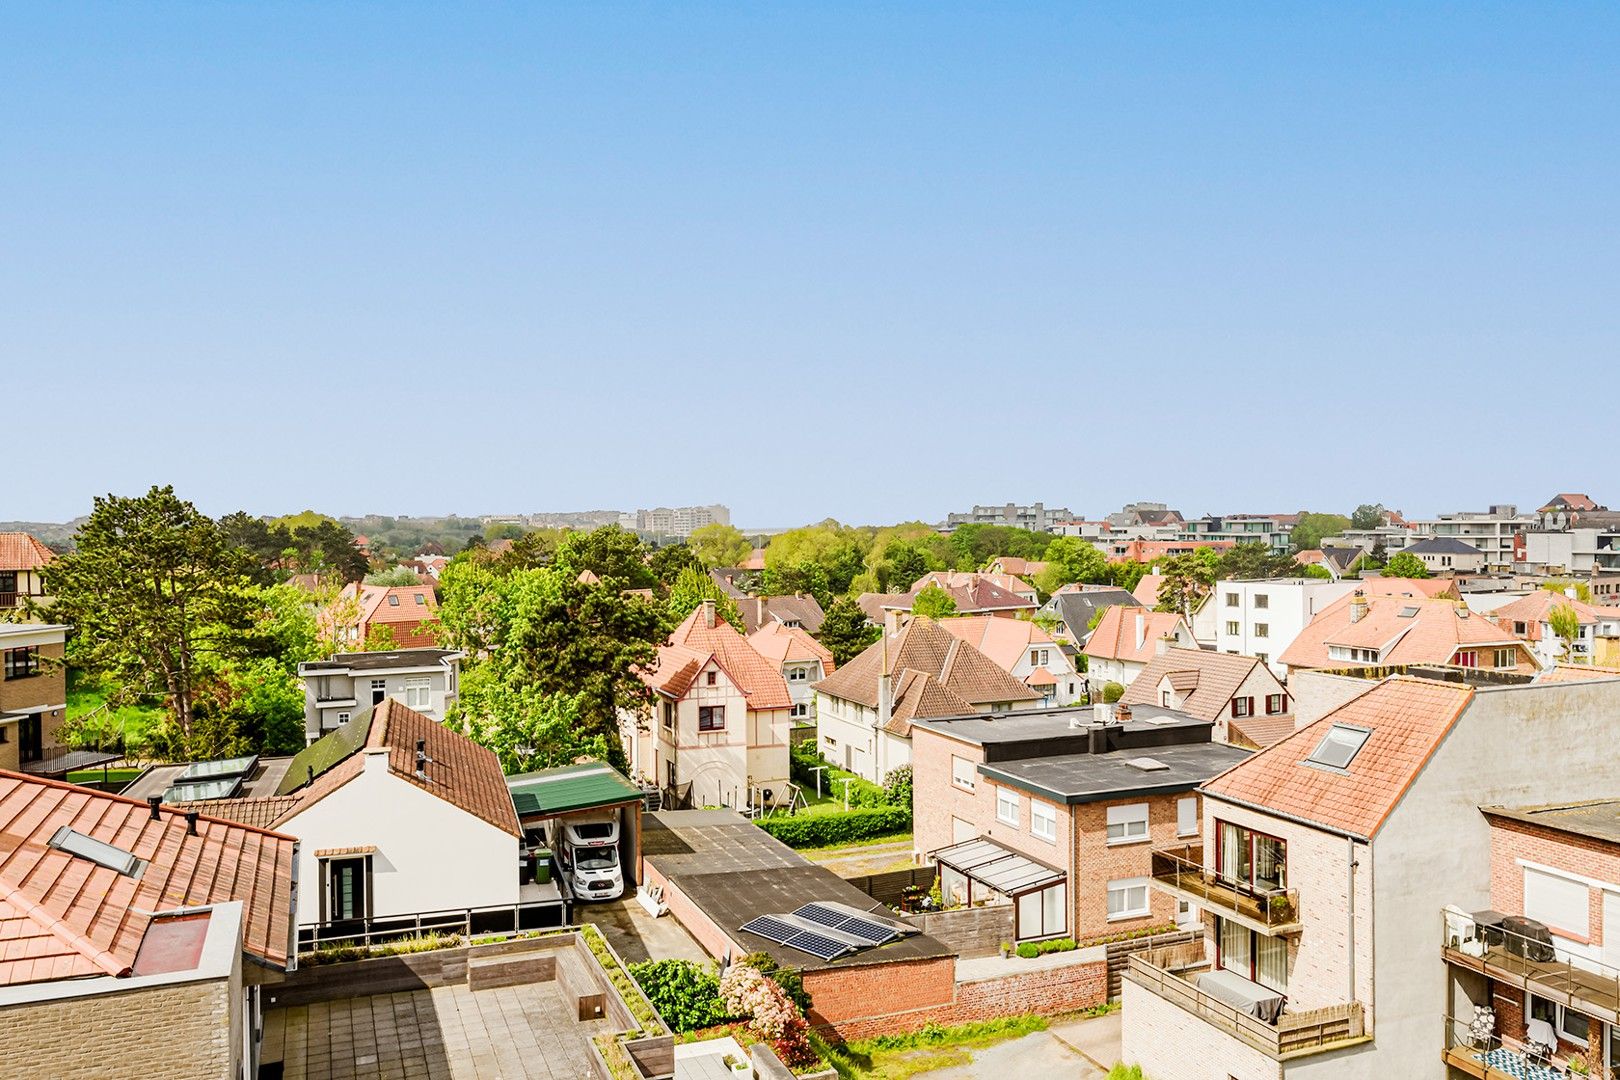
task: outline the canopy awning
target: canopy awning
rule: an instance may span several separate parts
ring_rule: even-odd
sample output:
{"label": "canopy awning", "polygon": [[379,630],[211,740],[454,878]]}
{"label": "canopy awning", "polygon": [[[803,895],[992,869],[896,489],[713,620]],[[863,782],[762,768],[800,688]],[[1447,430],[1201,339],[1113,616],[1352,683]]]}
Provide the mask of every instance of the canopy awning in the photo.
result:
{"label": "canopy awning", "polygon": [[1066,873],[1011,850],[988,838],[980,837],[932,852],[936,863],[954,870],[991,889],[1009,896],[1016,896],[1066,882]]}

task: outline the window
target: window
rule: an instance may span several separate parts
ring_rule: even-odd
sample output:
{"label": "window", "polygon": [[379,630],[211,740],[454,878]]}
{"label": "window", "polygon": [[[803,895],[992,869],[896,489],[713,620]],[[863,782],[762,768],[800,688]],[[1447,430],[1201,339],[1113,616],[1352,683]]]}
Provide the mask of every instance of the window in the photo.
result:
{"label": "window", "polygon": [[1526,635],[1527,631],[1527,626],[1525,621],[1514,621],[1513,626],[1513,631],[1515,635],[1522,636]]}
{"label": "window", "polygon": [[806,681],[808,677],[808,670],[802,667],[790,668],[787,676],[789,681]]}
{"label": "window", "polygon": [[712,686],[717,685],[717,672],[713,671],[706,672],[706,685]]}
{"label": "window", "polygon": [[1266,699],[1266,709],[1267,715],[1276,716],[1287,712],[1287,694],[1269,694]]}
{"label": "window", "polygon": [[968,790],[975,789],[976,775],[974,763],[968,759],[952,755],[952,781],[955,786]]}
{"label": "window", "polygon": [[0,724],[0,744],[6,744],[10,742],[9,733],[9,727]]}
{"label": "window", "polygon": [[1143,917],[1150,914],[1149,893],[1147,878],[1131,878],[1109,881],[1107,888],[1107,917],[1109,921]]}
{"label": "window", "polygon": [[1020,824],[1020,799],[1017,793],[1005,787],[997,787],[997,806],[996,813],[998,821],[1016,827]]}
{"label": "window", "polygon": [[1067,895],[1066,884],[1062,883],[1037,891],[1017,897],[1016,924],[1016,937],[1020,940],[1039,937],[1048,937],[1060,934],[1067,930]]}
{"label": "window", "polygon": [[1556,933],[1562,933],[1585,939],[1589,934],[1589,890],[1585,882],[1527,867],[1524,870],[1524,912],[1527,917],[1544,923]]}
{"label": "window", "polygon": [[3,677],[7,680],[34,676],[40,674],[40,659],[38,646],[31,646],[6,650],[4,656],[4,668]]}
{"label": "window", "polygon": [[1107,844],[1112,845],[1141,842],[1149,839],[1148,814],[1148,804],[1130,804],[1119,806],[1111,806],[1107,808]]}
{"label": "window", "polygon": [[1253,630],[1253,636],[1257,638],[1267,638],[1269,635],[1269,625],[1265,623],[1255,623]]}
{"label": "window", "polygon": [[1261,935],[1230,920],[1218,918],[1218,955],[1220,967],[1281,993],[1287,993],[1287,943],[1285,938]]}
{"label": "window", "polygon": [[400,601],[398,595],[394,594],[390,594],[388,597],[389,606],[400,606]]}
{"label": "window", "polygon": [[804,718],[808,716],[809,712],[809,707],[807,703],[795,703],[790,710],[790,716],[793,718]]}
{"label": "window", "polygon": [[1494,650],[1493,665],[1497,669],[1512,668],[1517,667],[1517,650],[1510,648],[1499,648]]}
{"label": "window", "polygon": [[1241,629],[1240,623],[1236,621],[1228,621],[1226,624],[1226,633],[1230,636],[1235,636],[1240,635]]}
{"label": "window", "polygon": [[1051,806],[1034,799],[1031,799],[1031,821],[1030,830],[1032,835],[1038,838],[1052,842],[1056,842],[1056,810]]}
{"label": "window", "polygon": [[414,595],[415,603],[419,606],[425,606],[425,598],[424,594],[418,593]]}
{"label": "window", "polygon": [[330,917],[333,922],[353,921],[365,918],[367,910],[366,897],[367,877],[366,868],[367,858],[332,859],[327,863],[330,883]]}
{"label": "window", "polygon": [[666,782],[668,787],[672,789],[677,786],[677,776],[676,763],[673,759],[666,762]]}
{"label": "window", "polygon": [[374,691],[386,691],[386,679],[372,679],[370,682],[370,688]]}
{"label": "window", "polygon": [[1254,655],[1261,663],[1266,663],[1269,658],[1266,652],[1257,651]]}
{"label": "window", "polygon": [[351,713],[346,711],[338,712],[336,719],[339,725],[347,724],[351,719]]}
{"label": "window", "polygon": [[1253,714],[1253,697],[1233,697],[1231,704],[1231,717],[1236,718],[1244,718]]}
{"label": "window", "polygon": [[1542,1020],[1550,1024],[1560,1038],[1584,1047],[1588,1044],[1590,1021],[1585,1015],[1532,993],[1528,998],[1526,1013],[1529,1018]]}
{"label": "window", "polygon": [[1453,660],[1453,665],[1468,668],[1474,668],[1478,666],[1478,653],[1474,650],[1460,650],[1455,656]]}
{"label": "window", "polygon": [[673,702],[665,701],[661,703],[662,720],[663,726],[666,730],[673,731],[675,716],[675,708]]}
{"label": "window", "polygon": [[1238,593],[1228,591],[1225,595],[1225,607],[1240,607],[1240,598]]}
{"label": "window", "polygon": [[1381,656],[1379,650],[1364,648],[1329,645],[1329,652],[1330,659],[1351,661],[1360,663],[1377,664]]}
{"label": "window", "polygon": [[146,863],[131,852],[74,830],[66,826],[60,826],[47,843],[50,847],[95,863],[128,877],[139,877]]}
{"label": "window", "polygon": [[1280,892],[1286,889],[1286,841],[1226,822],[1218,822],[1216,828],[1218,841],[1216,874],[1221,880],[1260,893]]}
{"label": "window", "polygon": [[1161,706],[1165,708],[1173,708],[1173,691],[1169,689],[1161,690]]}
{"label": "window", "polygon": [[1178,799],[1177,806],[1177,833],[1178,837],[1196,836],[1199,832],[1199,813],[1198,800],[1196,796],[1189,796]]}
{"label": "window", "polygon": [[725,706],[700,706],[698,710],[698,728],[699,732],[708,731],[723,731],[725,727]]}
{"label": "window", "polygon": [[406,679],[404,685],[404,702],[406,706],[415,709],[423,709],[431,707],[431,679],[427,677],[412,677]]}
{"label": "window", "polygon": [[1337,723],[1332,726],[1307,759],[1307,763],[1321,767],[1342,770],[1347,768],[1366,742],[1371,733],[1368,729]]}
{"label": "window", "polygon": [[1262,593],[1258,593],[1253,596],[1253,608],[1260,610],[1264,610],[1269,608],[1269,598],[1267,594]]}

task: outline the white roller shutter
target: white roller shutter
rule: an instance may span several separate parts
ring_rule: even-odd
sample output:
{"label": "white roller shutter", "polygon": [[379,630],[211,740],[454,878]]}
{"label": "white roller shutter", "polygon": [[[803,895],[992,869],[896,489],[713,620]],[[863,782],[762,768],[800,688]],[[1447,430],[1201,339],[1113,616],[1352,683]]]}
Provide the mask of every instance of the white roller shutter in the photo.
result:
{"label": "white roller shutter", "polygon": [[1584,883],[1526,867],[1524,873],[1525,914],[1530,918],[1544,923],[1555,930],[1561,930],[1580,937],[1588,937],[1589,889]]}

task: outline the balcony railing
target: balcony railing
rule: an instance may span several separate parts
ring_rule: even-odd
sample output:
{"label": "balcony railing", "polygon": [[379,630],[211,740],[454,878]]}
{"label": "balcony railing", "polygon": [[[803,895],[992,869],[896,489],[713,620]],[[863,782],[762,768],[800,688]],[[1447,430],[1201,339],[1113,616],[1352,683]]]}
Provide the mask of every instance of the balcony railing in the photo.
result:
{"label": "balcony railing", "polygon": [[[1504,1040],[1494,1033],[1476,1033],[1470,1020],[1447,1016],[1444,1020],[1444,1035],[1442,1059],[1449,1067],[1465,1075],[1483,1080],[1567,1080],[1569,1074],[1564,1064],[1556,1064],[1548,1057],[1530,1053],[1530,1047],[1516,1040]],[[1587,1075],[1615,1077],[1620,1075],[1620,1062],[1605,1074],[1600,1065]]]}
{"label": "balcony railing", "polygon": [[1301,928],[1297,890],[1265,890],[1221,878],[1204,866],[1202,845],[1187,845],[1179,848],[1154,850],[1151,854],[1151,879],[1155,885],[1183,899],[1188,899],[1268,935],[1296,934]]}
{"label": "balcony railing", "polygon": [[1485,974],[1612,1025],[1620,1024],[1620,970],[1584,957],[1578,957],[1557,946],[1493,926],[1482,926],[1465,913],[1443,911],[1443,955],[1449,963]]}
{"label": "balcony railing", "polygon": [[1353,1002],[1293,1013],[1286,1009],[1273,1025],[1199,989],[1192,977],[1209,969],[1201,940],[1137,952],[1129,957],[1126,975],[1131,981],[1204,1021],[1218,1030],[1280,1061],[1313,1054],[1367,1039],[1361,1003]]}

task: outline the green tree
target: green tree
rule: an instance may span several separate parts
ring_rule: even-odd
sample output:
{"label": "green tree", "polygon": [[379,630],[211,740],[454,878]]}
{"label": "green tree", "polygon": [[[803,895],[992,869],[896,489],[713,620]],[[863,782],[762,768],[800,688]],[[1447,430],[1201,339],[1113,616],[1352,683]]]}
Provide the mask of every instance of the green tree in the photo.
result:
{"label": "green tree", "polygon": [[914,596],[912,610],[914,614],[936,619],[952,616],[957,612],[957,604],[951,596],[937,585],[931,584]]}
{"label": "green tree", "polygon": [[1298,572],[1303,578],[1322,579],[1332,579],[1332,572],[1320,563],[1301,566]]}
{"label": "green tree", "polygon": [[733,567],[740,565],[752,551],[752,544],[739,530],[728,524],[715,523],[695,528],[686,542],[694,555],[706,568]]}
{"label": "green tree", "polygon": [[648,567],[665,592],[672,587],[683,571],[690,569],[704,571],[705,567],[688,545],[678,543],[663,546],[653,551],[648,560]]}
{"label": "green tree", "polygon": [[1579,635],[1580,627],[1579,615],[1571,604],[1561,603],[1551,608],[1548,614],[1548,622],[1552,632],[1563,642],[1562,659],[1567,662],[1574,661],[1574,645]]}
{"label": "green tree", "polygon": [[1216,567],[1217,579],[1267,579],[1298,576],[1302,569],[1293,555],[1274,555],[1268,546],[1260,542],[1246,542],[1237,544],[1220,555]]}
{"label": "green tree", "polygon": [[1097,584],[1108,581],[1109,571],[1106,559],[1096,546],[1078,537],[1062,536],[1053,539],[1047,547],[1044,556],[1047,566],[1035,576],[1033,583],[1040,592],[1050,595],[1063,585],[1078,582]]}
{"label": "green tree", "polygon": [[1398,551],[1382,569],[1382,576],[1392,578],[1417,579],[1429,578],[1432,574],[1418,557],[1407,551]]}
{"label": "green tree", "polygon": [[1573,589],[1575,599],[1588,604],[1592,603],[1592,595],[1590,587],[1587,583],[1567,580],[1547,581],[1541,585],[1543,590],[1567,595],[1567,591]]}
{"label": "green tree", "polygon": [[1111,704],[1117,702],[1123,695],[1126,688],[1118,682],[1110,680],[1103,685],[1101,696],[1103,702]]}
{"label": "green tree", "polygon": [[563,535],[556,548],[553,565],[571,577],[577,577],[587,569],[604,583],[612,582],[623,588],[652,588],[658,584],[648,564],[648,550],[636,535],[613,524],[586,532],[570,532]]}
{"label": "green tree", "polygon": [[228,542],[216,523],[176,495],[171,487],[154,487],[142,497],[97,497],[92,512],[75,536],[75,550],[54,560],[46,570],[47,586],[56,599],[53,616],[76,627],[70,654],[74,664],[113,677],[128,695],[160,695],[181,737],[190,735],[199,688],[229,660],[245,655],[255,612],[250,556]]}
{"label": "green tree", "polygon": [[1294,551],[1309,550],[1319,548],[1324,537],[1341,535],[1351,524],[1351,518],[1337,514],[1304,512],[1300,516],[1290,535],[1292,546]]}
{"label": "green tree", "polygon": [[841,665],[848,662],[877,640],[881,633],[880,628],[872,624],[854,601],[842,596],[826,609],[822,625],[816,638],[832,653],[835,663]]}
{"label": "green tree", "polygon": [[623,756],[617,740],[593,726],[585,715],[585,704],[578,695],[540,692],[532,686],[512,687],[501,681],[489,665],[475,667],[463,681],[460,696],[448,713],[445,722],[495,753],[507,775],[570,764],[581,757],[609,761]]}
{"label": "green tree", "polygon": [[857,576],[862,575],[871,541],[869,534],[829,519],[819,524],[787,531],[774,537],[765,550],[764,587],[771,594],[803,592],[813,594],[825,608],[836,597],[846,595]]}
{"label": "green tree", "polygon": [[693,567],[682,572],[671,587],[667,605],[669,616],[673,622],[678,623],[683,620],[705,600],[714,600],[717,614],[739,631],[743,631],[745,625],[736,604],[704,570]]}
{"label": "green tree", "polygon": [[1359,530],[1369,530],[1374,529],[1384,524],[1386,513],[1384,506],[1380,504],[1361,504],[1353,512],[1350,518],[1351,526]]}
{"label": "green tree", "polygon": [[1189,617],[1208,595],[1214,585],[1219,557],[1212,548],[1200,548],[1186,554],[1173,556],[1166,560],[1161,568],[1164,580],[1159,589],[1156,610],[1176,612]]}
{"label": "green tree", "polygon": [[1010,556],[1036,560],[1043,559],[1047,548],[1054,538],[1051,534],[1035,532],[1012,526],[985,524],[967,524],[956,527],[948,537],[948,546],[951,553],[951,569],[976,570],[995,558],[1002,556]]}
{"label": "green tree", "polygon": [[367,574],[364,578],[365,584],[371,585],[393,587],[414,586],[420,584],[421,580],[416,572],[405,566],[396,566],[390,569]]}
{"label": "green tree", "polygon": [[1109,583],[1132,593],[1143,578],[1150,570],[1150,565],[1132,560],[1117,560],[1108,563]]}

